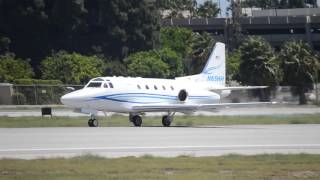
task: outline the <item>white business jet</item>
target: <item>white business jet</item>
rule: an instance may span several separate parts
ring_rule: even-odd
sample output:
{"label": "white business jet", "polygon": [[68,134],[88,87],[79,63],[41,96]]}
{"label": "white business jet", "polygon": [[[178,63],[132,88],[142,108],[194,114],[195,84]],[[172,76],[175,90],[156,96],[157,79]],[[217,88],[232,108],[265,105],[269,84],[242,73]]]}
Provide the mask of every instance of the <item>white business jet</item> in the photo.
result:
{"label": "white business jet", "polygon": [[95,127],[99,124],[96,118],[97,111],[110,112],[129,113],[129,120],[136,126],[141,126],[142,122],[141,114],[145,112],[166,112],[167,114],[162,117],[162,122],[163,126],[170,126],[175,112],[190,113],[199,110],[211,110],[224,107],[248,105],[266,104],[263,102],[239,103],[220,103],[221,98],[228,96],[231,90],[246,89],[265,88],[260,86],[238,87],[225,87],[225,44],[221,43],[216,43],[206,65],[201,73],[196,75],[181,77],[173,79],[163,79],[132,77],[98,77],[93,79],[82,89],[67,94],[61,97],[61,101],[64,105],[78,109],[81,112],[91,114],[88,124],[91,127]]}

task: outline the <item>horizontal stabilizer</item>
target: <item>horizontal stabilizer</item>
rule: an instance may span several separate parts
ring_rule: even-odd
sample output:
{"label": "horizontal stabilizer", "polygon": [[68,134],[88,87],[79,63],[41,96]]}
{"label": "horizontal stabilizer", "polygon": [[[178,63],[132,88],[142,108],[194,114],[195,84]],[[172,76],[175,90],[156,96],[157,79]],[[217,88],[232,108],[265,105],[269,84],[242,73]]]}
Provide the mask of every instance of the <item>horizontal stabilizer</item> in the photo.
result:
{"label": "horizontal stabilizer", "polygon": [[241,90],[256,89],[263,89],[269,87],[267,86],[239,86],[237,87],[218,87],[210,88],[210,90]]}

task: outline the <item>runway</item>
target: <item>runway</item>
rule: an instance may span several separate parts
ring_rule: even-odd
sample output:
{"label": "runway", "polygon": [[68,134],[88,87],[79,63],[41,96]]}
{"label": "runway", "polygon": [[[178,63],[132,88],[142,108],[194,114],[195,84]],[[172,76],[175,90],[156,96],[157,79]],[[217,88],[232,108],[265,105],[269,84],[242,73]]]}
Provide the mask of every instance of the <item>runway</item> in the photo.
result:
{"label": "runway", "polygon": [[[262,106],[250,107],[245,107],[223,108],[213,112],[197,111],[192,115],[211,116],[250,116],[273,115],[293,115],[297,114],[301,115],[314,114],[320,114],[320,108],[316,106],[310,105],[303,105],[305,106],[297,105],[271,105]],[[25,108],[20,109],[14,106],[0,106],[0,116],[16,117],[37,116],[41,116],[41,106],[31,106],[31,108],[28,106],[22,106]],[[51,107],[53,108],[52,112],[54,116],[73,117],[86,116],[86,117],[89,115],[73,112],[73,109],[64,108],[60,107]],[[146,113],[147,116],[159,116],[164,113]],[[104,116],[104,112],[99,112],[98,116]],[[115,113],[107,113],[109,117]],[[177,113],[177,115],[182,115],[181,113]]]}
{"label": "runway", "polygon": [[172,127],[168,128],[158,127],[118,127],[96,128],[4,128],[0,129],[0,158],[20,158],[27,159],[61,157],[69,157],[86,154],[93,154],[113,158],[117,157],[149,155],[169,157],[182,155],[201,156],[215,156],[233,153],[240,154],[286,153],[311,153],[320,154],[320,125],[250,125],[242,126],[237,126],[192,127]]}

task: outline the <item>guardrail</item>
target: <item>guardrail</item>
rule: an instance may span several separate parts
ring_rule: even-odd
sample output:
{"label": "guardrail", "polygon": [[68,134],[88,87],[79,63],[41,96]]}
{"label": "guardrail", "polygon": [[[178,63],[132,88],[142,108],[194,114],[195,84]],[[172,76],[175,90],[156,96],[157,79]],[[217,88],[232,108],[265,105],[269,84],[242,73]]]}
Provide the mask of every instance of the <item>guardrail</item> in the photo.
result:
{"label": "guardrail", "polygon": [[[280,25],[297,24],[316,23],[314,24],[320,23],[320,16],[267,16],[265,17],[241,17],[240,19],[240,23],[244,25],[253,24],[251,25],[268,24],[276,24]],[[203,26],[207,25],[224,26],[229,22],[233,21],[232,20],[231,18],[198,18],[194,19],[190,18],[174,18],[170,19],[162,19],[160,23],[164,26]]]}

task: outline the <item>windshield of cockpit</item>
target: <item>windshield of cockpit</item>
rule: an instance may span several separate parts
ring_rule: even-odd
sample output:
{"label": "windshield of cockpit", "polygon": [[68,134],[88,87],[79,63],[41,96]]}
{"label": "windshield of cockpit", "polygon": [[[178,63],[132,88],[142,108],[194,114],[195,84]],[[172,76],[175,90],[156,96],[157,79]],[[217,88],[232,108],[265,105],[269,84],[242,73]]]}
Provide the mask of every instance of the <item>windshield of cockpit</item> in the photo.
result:
{"label": "windshield of cockpit", "polygon": [[94,78],[96,79],[92,79],[86,86],[86,88],[100,88],[102,84],[104,81],[102,78]]}

